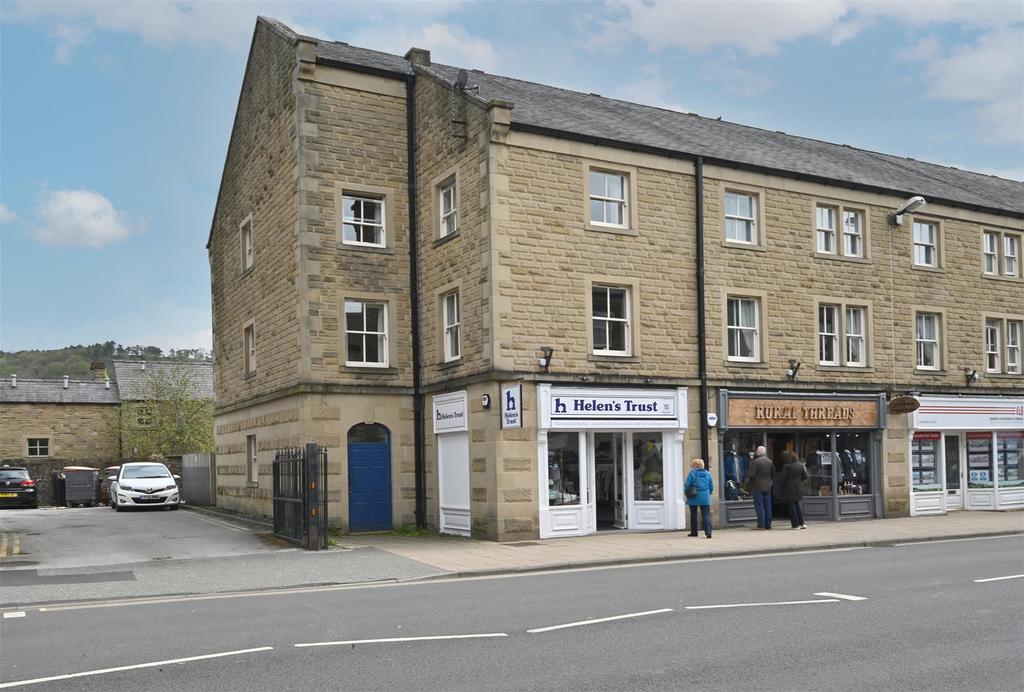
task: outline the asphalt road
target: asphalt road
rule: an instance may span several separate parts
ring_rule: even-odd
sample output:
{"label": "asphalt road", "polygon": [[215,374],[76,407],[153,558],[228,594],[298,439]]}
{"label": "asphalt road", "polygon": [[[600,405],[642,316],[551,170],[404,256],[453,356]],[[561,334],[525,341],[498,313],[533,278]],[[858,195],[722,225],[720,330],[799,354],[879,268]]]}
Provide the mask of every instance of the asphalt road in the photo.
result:
{"label": "asphalt road", "polygon": [[813,553],[698,561],[517,576],[208,597],[74,604],[6,613],[0,624],[3,650],[0,687],[43,678],[32,689],[72,690],[173,689],[195,690],[348,689],[665,689],[1018,690],[1024,687],[1024,540],[1021,536]]}

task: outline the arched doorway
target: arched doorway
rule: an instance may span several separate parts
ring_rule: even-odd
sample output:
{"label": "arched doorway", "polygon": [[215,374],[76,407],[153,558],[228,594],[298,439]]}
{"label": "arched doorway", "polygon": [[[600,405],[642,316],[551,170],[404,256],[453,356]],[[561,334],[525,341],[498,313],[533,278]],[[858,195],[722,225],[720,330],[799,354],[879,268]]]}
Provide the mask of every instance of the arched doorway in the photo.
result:
{"label": "arched doorway", "polygon": [[360,423],[352,427],[348,432],[349,531],[371,531],[390,530],[392,526],[392,502],[390,436],[389,430],[384,425]]}

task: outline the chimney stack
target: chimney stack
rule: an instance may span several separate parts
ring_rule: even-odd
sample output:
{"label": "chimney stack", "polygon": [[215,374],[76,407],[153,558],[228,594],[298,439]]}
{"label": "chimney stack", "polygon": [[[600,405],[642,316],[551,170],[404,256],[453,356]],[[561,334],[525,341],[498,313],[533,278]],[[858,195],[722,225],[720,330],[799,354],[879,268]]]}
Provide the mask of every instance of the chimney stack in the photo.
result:
{"label": "chimney stack", "polygon": [[107,377],[105,365],[103,362],[91,362],[90,369],[92,372],[94,381],[104,381]]}

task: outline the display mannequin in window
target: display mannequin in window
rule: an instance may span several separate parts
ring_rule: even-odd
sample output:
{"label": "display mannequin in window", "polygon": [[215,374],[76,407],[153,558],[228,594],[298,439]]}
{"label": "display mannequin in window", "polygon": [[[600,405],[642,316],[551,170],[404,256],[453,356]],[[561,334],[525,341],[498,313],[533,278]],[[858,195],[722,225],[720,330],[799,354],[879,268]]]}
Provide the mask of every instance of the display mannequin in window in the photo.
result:
{"label": "display mannequin in window", "polygon": [[712,535],[710,512],[711,493],[713,492],[713,480],[711,474],[706,470],[704,461],[696,457],[691,463],[691,469],[684,484],[684,492],[687,496],[687,503],[690,515],[690,537],[697,537],[697,515],[699,507],[702,525],[706,538],[710,539]]}

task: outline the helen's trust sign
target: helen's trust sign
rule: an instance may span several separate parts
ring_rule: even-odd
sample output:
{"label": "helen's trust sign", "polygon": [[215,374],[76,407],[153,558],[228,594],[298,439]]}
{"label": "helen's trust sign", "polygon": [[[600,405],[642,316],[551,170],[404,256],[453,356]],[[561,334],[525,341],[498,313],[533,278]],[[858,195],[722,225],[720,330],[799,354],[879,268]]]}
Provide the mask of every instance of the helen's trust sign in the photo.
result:
{"label": "helen's trust sign", "polygon": [[510,385],[502,385],[500,402],[501,408],[501,426],[504,429],[515,428],[521,428],[523,424],[522,411],[523,411],[522,400],[522,384],[512,384]]}

